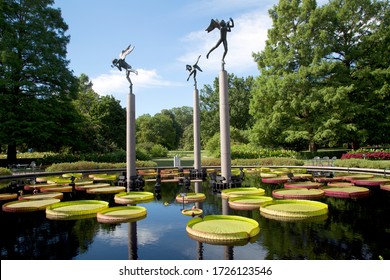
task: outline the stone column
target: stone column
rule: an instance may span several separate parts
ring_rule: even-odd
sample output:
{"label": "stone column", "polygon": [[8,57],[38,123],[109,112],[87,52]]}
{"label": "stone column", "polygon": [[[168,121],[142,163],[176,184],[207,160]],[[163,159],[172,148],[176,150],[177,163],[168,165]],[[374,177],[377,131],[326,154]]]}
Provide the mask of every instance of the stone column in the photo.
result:
{"label": "stone column", "polygon": [[223,68],[219,75],[219,96],[220,108],[219,106],[220,114],[220,138],[221,160],[221,174],[226,180],[223,182],[229,183],[231,179],[231,161],[230,138],[230,118],[228,94],[228,80],[227,73]]}
{"label": "stone column", "polygon": [[136,151],[135,144],[136,146],[135,133],[135,96],[132,91],[132,87],[131,85],[127,101],[127,105],[126,128],[126,172],[127,192],[130,192],[131,180],[132,177],[136,176]]}
{"label": "stone column", "polygon": [[199,93],[197,88],[195,86],[194,93],[194,98],[193,119],[193,127],[194,147],[194,169],[195,169],[199,172],[201,172],[201,155],[200,134],[200,112],[199,97]]}

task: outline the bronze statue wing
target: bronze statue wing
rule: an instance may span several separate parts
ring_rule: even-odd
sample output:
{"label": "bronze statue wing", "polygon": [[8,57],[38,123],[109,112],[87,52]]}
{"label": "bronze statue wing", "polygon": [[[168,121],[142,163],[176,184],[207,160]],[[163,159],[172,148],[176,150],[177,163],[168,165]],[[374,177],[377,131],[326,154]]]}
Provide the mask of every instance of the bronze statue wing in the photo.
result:
{"label": "bronze statue wing", "polygon": [[131,43],[126,49],[122,50],[122,51],[119,57],[121,58],[119,59],[125,59],[126,56],[133,51],[134,47],[135,46],[131,47]]}
{"label": "bronze statue wing", "polygon": [[209,25],[206,30],[208,32],[210,32],[216,28],[220,29],[218,28],[220,28],[220,24],[219,24],[218,20],[211,19],[211,21]]}

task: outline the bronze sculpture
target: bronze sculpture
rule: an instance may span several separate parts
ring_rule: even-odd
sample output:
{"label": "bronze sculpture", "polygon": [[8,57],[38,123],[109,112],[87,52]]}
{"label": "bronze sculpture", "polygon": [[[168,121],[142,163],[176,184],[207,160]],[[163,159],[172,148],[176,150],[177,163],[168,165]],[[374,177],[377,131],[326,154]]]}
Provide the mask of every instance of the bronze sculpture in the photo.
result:
{"label": "bronze sculpture", "polygon": [[220,38],[216,45],[207,53],[206,57],[208,58],[210,53],[214,50],[222,43],[223,43],[224,48],[224,52],[222,57],[222,61],[223,65],[225,62],[224,60],[228,50],[227,37],[227,32],[231,32],[231,28],[235,27],[234,26],[234,22],[232,18],[231,17],[227,23],[223,20],[220,21],[212,19],[207,29],[205,31],[210,32],[216,28],[220,29]]}
{"label": "bronze sculpture", "polygon": [[131,86],[132,84],[130,77],[130,73],[134,73],[138,76],[138,72],[131,67],[125,60],[126,56],[131,53],[134,49],[134,45],[133,47],[131,47],[131,43],[126,49],[122,50],[120,54],[119,55],[119,59],[114,59],[112,62],[112,67],[117,67],[121,72],[123,68],[124,69],[126,70],[126,77],[130,84]]}
{"label": "bronze sculpture", "polygon": [[195,88],[197,84],[196,76],[197,70],[198,70],[202,72],[202,70],[198,65],[199,60],[201,56],[200,54],[195,64],[193,65],[192,66],[187,64],[186,66],[186,70],[190,72],[189,77],[188,75],[187,81],[189,80],[192,75],[194,80],[194,84]]}

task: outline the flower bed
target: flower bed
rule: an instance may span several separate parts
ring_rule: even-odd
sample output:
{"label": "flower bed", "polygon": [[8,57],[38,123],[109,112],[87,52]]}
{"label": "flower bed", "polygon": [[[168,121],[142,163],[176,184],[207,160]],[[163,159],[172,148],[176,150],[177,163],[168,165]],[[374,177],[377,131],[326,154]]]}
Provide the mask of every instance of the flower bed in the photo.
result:
{"label": "flower bed", "polygon": [[390,152],[387,152],[380,151],[376,152],[353,152],[347,153],[342,155],[341,159],[348,159],[355,158],[360,159],[379,160],[390,160]]}

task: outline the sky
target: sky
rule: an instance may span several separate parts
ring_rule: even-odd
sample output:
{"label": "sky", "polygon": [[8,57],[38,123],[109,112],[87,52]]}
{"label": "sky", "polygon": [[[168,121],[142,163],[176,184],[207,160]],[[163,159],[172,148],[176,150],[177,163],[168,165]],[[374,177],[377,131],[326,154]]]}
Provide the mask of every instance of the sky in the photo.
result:
{"label": "sky", "polygon": [[75,75],[86,74],[92,82],[94,91],[101,95],[113,95],[125,108],[130,86],[124,72],[111,67],[112,60],[119,57],[119,53],[130,44],[136,48],[126,57],[125,61],[138,71],[138,75],[132,74],[133,92],[136,98],[136,117],[145,114],[154,115],[164,109],[186,106],[193,106],[194,83],[192,78],[187,82],[189,73],[186,69],[187,64],[193,65],[201,54],[199,65],[203,72],[197,71],[197,82],[199,91],[205,85],[211,85],[220,72],[223,49],[222,45],[211,53],[207,60],[206,53],[216,44],[219,38],[219,29],[209,33],[205,30],[212,19],[226,20],[233,18],[235,26],[228,35],[228,51],[225,61],[225,70],[239,77],[258,76],[259,72],[251,54],[264,49],[268,29],[273,25],[267,11],[279,0],[144,0],[55,0],[54,8],[61,8],[62,16],[68,27],[66,35],[70,35],[67,57],[70,61],[69,68]]}

